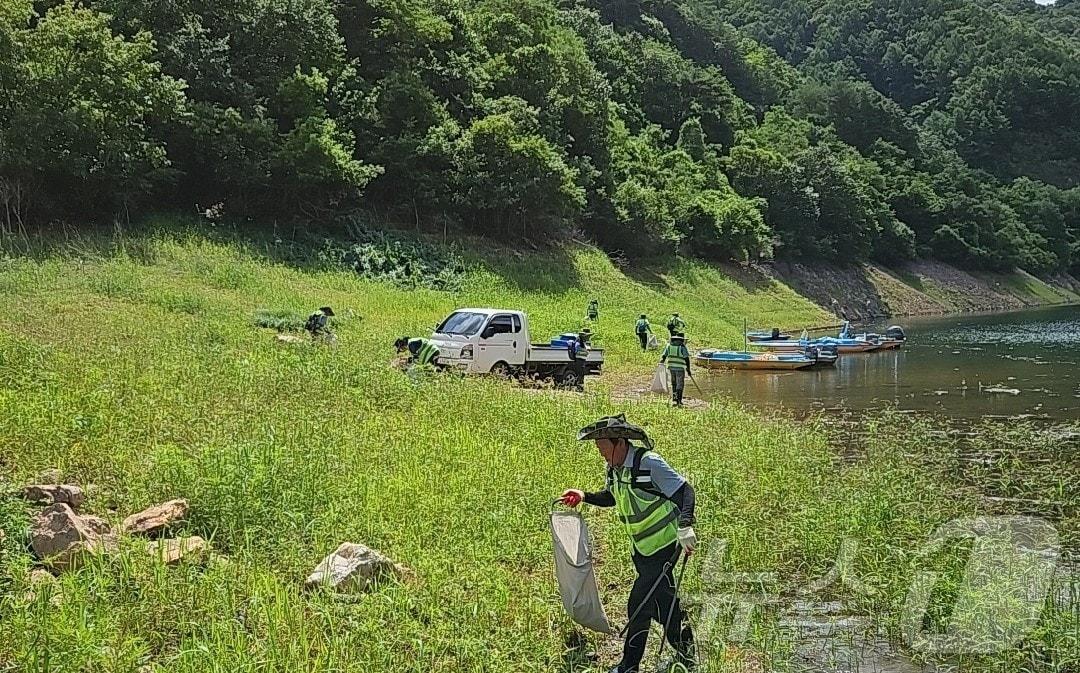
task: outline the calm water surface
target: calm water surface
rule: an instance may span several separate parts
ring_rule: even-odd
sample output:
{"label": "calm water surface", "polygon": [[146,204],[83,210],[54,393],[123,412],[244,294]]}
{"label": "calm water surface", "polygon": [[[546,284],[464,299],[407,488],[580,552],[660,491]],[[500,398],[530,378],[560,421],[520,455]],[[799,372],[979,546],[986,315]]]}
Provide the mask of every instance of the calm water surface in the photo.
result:
{"label": "calm water surface", "polygon": [[[707,393],[730,395],[761,406],[781,406],[798,411],[825,408],[871,409],[893,404],[901,410],[933,411],[960,418],[1031,415],[1057,420],[1080,420],[1080,306],[1066,306],[1005,313],[943,317],[896,319],[905,329],[909,340],[903,349],[876,353],[842,355],[835,368],[810,371],[778,372],[707,372],[699,367],[694,374]],[[883,331],[885,324],[871,325],[872,331]]]}

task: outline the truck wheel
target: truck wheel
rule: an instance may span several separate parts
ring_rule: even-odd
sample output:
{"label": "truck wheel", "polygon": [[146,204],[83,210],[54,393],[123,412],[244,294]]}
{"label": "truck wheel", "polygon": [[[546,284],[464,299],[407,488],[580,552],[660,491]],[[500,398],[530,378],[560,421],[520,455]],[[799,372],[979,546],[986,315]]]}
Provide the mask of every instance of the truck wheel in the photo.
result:
{"label": "truck wheel", "polygon": [[489,372],[494,376],[501,379],[507,379],[511,377],[512,371],[508,364],[500,361],[494,364]]}
{"label": "truck wheel", "polygon": [[583,388],[583,377],[578,368],[572,367],[565,367],[555,377],[556,382],[560,387],[578,390]]}

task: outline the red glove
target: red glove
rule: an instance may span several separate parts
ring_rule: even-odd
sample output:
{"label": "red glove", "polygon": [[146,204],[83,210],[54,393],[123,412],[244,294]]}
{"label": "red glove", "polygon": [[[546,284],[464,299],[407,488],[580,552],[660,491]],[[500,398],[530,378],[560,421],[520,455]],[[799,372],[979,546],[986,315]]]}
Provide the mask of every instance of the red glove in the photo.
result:
{"label": "red glove", "polygon": [[576,507],[583,501],[584,495],[582,491],[574,489],[567,489],[561,497],[562,504],[572,507]]}

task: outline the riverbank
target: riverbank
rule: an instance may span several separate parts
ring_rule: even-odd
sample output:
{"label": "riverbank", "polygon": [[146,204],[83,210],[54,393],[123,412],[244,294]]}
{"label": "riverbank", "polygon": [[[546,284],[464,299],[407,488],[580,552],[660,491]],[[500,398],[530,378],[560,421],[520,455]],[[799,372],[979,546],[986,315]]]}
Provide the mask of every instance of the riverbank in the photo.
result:
{"label": "riverbank", "polygon": [[954,313],[1014,310],[1038,306],[1080,302],[1080,281],[1065,273],[1043,280],[1020,270],[1006,274],[997,274],[965,271],[937,261],[921,260],[894,268],[868,264],[844,268],[820,264],[778,263],[769,267],[766,272],[788,285],[801,295],[839,315],[845,315],[855,321],[891,316],[936,315]]}
{"label": "riverbank", "polygon": [[[0,261],[0,670],[203,671],[334,670],[379,673],[591,673],[613,664],[610,640],[579,631],[564,615],[554,586],[547,516],[550,500],[567,487],[598,488],[604,471],[594,449],[574,441],[575,430],[605,414],[624,413],[647,429],[662,454],[697,485],[701,555],[687,570],[687,594],[700,598],[739,590],[716,585],[730,574],[767,573],[777,581],[741,639],[732,635],[733,609],[721,609],[719,626],[698,621],[702,658],[718,671],[784,668],[792,655],[777,600],[791,601],[834,566],[847,538],[861,541],[846,575],[862,582],[819,588],[814,600],[842,600],[899,639],[897,611],[919,566],[915,553],[940,524],[985,510],[979,498],[956,491],[914,453],[935,446],[930,435],[869,420],[859,460],[844,461],[826,429],[720,399],[699,410],[678,410],[655,398],[617,400],[612,392],[620,377],[655,366],[655,353],[642,354],[629,327],[640,310],[658,316],[677,309],[704,342],[740,342],[743,315],[760,324],[822,324],[831,316],[773,278],[732,276],[697,262],[625,271],[588,246],[526,256],[463,253],[469,268],[453,291],[401,287],[341,270],[291,263],[272,243],[164,228],[116,239],[70,240]],[[387,366],[394,337],[422,333],[456,306],[475,304],[525,308],[540,339],[578,324],[590,296],[601,298],[597,340],[608,352],[610,374],[590,381],[584,393],[524,391],[503,380],[446,376],[412,379]],[[138,536],[120,535],[117,550],[39,585],[27,533],[34,510],[17,493],[49,468],[89,493],[82,510],[118,527],[124,515],[176,497],[190,502],[190,514],[171,534],[208,539],[213,551],[208,562],[162,566]],[[344,542],[366,543],[408,567],[415,579],[382,584],[372,593],[352,596],[303,589],[303,581],[320,560]],[[623,531],[611,513],[590,510],[600,584],[609,613],[621,624],[632,572]],[[336,308],[337,347],[282,343],[257,323],[257,309],[299,315],[326,303]],[[1021,653],[1052,651],[1046,671],[1064,671],[1079,660],[1066,645],[1076,623],[1054,616]],[[990,655],[970,670],[1023,671],[1027,662]]]}

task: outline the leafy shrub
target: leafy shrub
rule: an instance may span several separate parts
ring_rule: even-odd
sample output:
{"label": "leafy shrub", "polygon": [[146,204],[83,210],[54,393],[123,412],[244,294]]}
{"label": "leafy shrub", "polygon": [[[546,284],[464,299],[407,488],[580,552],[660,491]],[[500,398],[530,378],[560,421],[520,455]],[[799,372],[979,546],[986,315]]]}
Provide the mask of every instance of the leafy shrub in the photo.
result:
{"label": "leafy shrub", "polygon": [[400,287],[408,289],[421,288],[449,291],[460,289],[468,269],[463,259],[458,255],[429,244],[401,240],[385,233],[356,229],[353,235],[359,240],[346,245],[327,239],[320,254],[322,260],[333,265],[347,267],[366,279],[391,282]]}
{"label": "leafy shrub", "polygon": [[294,311],[286,309],[259,309],[255,310],[253,322],[258,327],[275,329],[280,332],[287,331],[298,331],[302,330],[306,321],[306,317]]}

